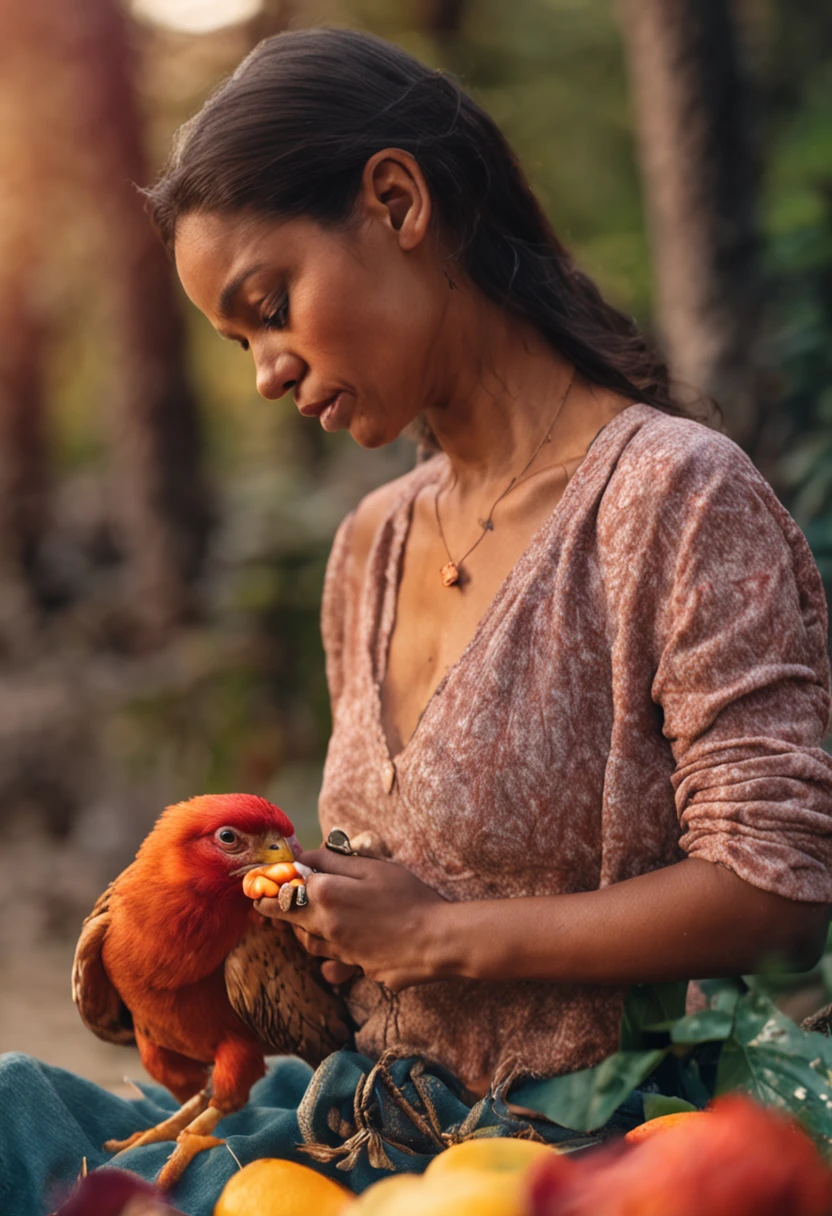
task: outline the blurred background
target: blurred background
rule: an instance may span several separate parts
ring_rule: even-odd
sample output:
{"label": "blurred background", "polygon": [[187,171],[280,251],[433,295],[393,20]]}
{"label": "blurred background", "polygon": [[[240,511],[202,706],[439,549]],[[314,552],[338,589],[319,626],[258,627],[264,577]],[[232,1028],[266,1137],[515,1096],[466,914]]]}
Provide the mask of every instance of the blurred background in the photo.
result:
{"label": "blurred background", "polygon": [[[255,392],[250,356],[220,340],[183,297],[131,183],[147,184],[162,165],[174,130],[259,39],[284,29],[327,23],[371,30],[459,76],[502,125],[564,240],[605,291],[660,341],[681,385],[713,395],[722,404],[725,430],[750,454],[809,538],[829,592],[832,576],[832,9],[809,0],[324,0],[0,0],[0,826],[0,1050],[23,1049],[118,1089],[123,1074],[142,1076],[136,1055],[98,1042],[82,1027],[69,997],[69,969],[80,922],[107,881],[125,865],[164,804],[204,791],[261,792],[287,808],[306,843],[317,844],[316,800],[329,726],[318,615],[325,559],[335,526],[365,492],[412,466],[415,450],[405,441],[371,453],[299,416],[291,402],[265,403]],[[775,982],[796,1017],[829,1001],[832,971],[826,962],[809,975]]]}

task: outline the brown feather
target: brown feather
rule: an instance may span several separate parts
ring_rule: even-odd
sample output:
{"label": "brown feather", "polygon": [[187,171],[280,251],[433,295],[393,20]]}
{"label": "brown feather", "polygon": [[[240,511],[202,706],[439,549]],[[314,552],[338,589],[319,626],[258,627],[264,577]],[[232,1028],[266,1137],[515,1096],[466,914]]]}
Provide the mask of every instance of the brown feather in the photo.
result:
{"label": "brown feather", "polygon": [[303,950],[287,923],[267,921],[254,926],[228,956],[225,965],[225,983],[230,1002],[237,1016],[276,1054],[296,1054],[315,1067],[327,1056],[350,1042],[352,1035],[345,1003],[321,980],[318,962]]}
{"label": "brown feather", "polygon": [[114,884],[111,883],[97,900],[90,914],[85,918],[75,952],[72,973],[72,997],[86,1026],[102,1040],[127,1046],[135,1043],[132,1015],[109,978],[102,961],[102,948],[110,923],[110,898]]}

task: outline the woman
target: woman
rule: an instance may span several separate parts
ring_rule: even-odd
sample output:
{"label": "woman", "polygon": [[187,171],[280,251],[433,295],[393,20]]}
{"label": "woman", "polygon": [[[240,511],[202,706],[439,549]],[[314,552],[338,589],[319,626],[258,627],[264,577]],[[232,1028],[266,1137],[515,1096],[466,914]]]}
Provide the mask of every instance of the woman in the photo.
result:
{"label": "woman", "polygon": [[[629,322],[605,303],[557,242],[497,127],[455,83],[385,43],[354,32],[326,30],[279,36],[260,45],[187,128],[149,203],[187,293],[220,333],[252,353],[260,393],[272,400],[292,391],[299,411],[373,449],[420,421],[437,455],[365,499],[338,531],[329,565],[322,617],[334,722],[320,802],[321,827],[377,833],[393,862],[310,852],[309,905],[286,916],[334,983],[348,978],[360,1050],[417,1052],[447,1065],[478,1095],[507,1074],[561,1072],[592,1065],[615,1048],[624,987],[631,983],[754,971],[770,952],[809,962],[821,949],[832,888],[832,760],[820,748],[829,713],[825,594],[805,539],[746,456],[726,437],[678,415],[663,369]],[[280,917],[276,901],[263,900],[261,911]]]}
{"label": "woman", "polygon": [[[322,618],[334,723],[319,806],[322,828],[374,834],[381,858],[310,852],[309,904],[284,915],[273,900],[259,901],[264,915],[289,919],[332,983],[343,984],[365,1056],[416,1056],[447,1066],[473,1097],[523,1074],[552,1075],[593,1065],[616,1048],[623,992],[632,983],[751,972],[772,952],[807,966],[820,952],[832,890],[832,759],[820,749],[830,709],[824,591],[805,539],[741,449],[676,406],[663,368],[630,322],[605,303],[558,243],[497,127],[455,83],[384,42],[354,32],[321,30],[283,35],[262,43],[184,129],[148,204],[188,295],[221,333],[252,353],[260,393],[273,400],[291,391],[301,413],[373,449],[416,427],[430,456],[404,477],[368,496],[338,529],[327,573]],[[290,1152],[300,1126],[351,1126],[355,1154],[375,1134],[353,1116],[354,1080],[342,1083],[341,1105],[312,1101],[295,1076],[277,1098],[283,1131],[249,1108],[232,1118],[253,1133],[250,1157]],[[116,1116],[93,1091],[17,1061],[32,1111],[59,1099],[66,1115],[44,1161],[54,1175],[58,1142],[69,1167],[76,1117],[91,1144]],[[210,1211],[209,1191],[210,1164],[198,1161],[185,1177],[191,1211]],[[124,1163],[152,1177],[168,1148],[147,1146]]]}

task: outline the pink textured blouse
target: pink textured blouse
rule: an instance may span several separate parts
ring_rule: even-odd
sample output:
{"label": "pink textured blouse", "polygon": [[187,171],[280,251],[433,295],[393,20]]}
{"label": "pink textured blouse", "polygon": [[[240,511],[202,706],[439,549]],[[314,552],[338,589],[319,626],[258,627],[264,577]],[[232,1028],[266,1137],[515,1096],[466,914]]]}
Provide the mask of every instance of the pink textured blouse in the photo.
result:
{"label": "pink textured blouse", "polygon": [[[334,722],[318,809],[324,834],[337,825],[352,835],[369,828],[383,837],[393,857],[450,901],[588,891],[672,864],[686,855],[725,865],[751,884],[797,900],[832,902],[832,758],[821,747],[830,716],[827,610],[822,583],[807,542],[764,478],[736,443],[703,425],[634,403],[600,431],[552,513],[499,589],[463,654],[446,673],[403,751],[391,758],[382,728],[380,695],[414,498],[421,487],[445,475],[447,458],[438,455],[399,479],[396,498],[376,534],[359,593],[349,595],[350,515],[337,532],[327,571],[321,617]],[[392,994],[364,976],[349,987],[359,1050],[374,1057],[387,1047],[437,1060],[477,1090],[510,1074],[551,1075],[592,1065],[616,1048],[623,989],[594,985],[441,981]]]}

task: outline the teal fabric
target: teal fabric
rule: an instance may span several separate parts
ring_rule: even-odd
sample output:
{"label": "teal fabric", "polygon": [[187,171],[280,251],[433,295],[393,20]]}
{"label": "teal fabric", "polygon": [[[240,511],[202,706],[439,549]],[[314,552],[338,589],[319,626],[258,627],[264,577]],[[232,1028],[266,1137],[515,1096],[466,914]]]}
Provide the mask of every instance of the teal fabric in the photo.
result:
{"label": "teal fabric", "polygon": [[[382,1070],[367,1058],[345,1049],[329,1057],[316,1072],[294,1056],[271,1058],[267,1074],[253,1089],[247,1107],[222,1121],[216,1131],[229,1144],[200,1154],[190,1165],[170,1200],[188,1216],[209,1216],[225,1182],[238,1168],[231,1151],[243,1165],[260,1157],[280,1157],[308,1164],[359,1192],[391,1171],[421,1172],[447,1141],[441,1137],[483,1129],[505,1135],[528,1133],[531,1128],[551,1142],[587,1140],[543,1120],[526,1120],[513,1115],[498,1096],[491,1095],[471,1108],[463,1099],[459,1083],[447,1072],[415,1058],[393,1059]],[[141,1085],[142,1099],[124,1100],[75,1075],[17,1052],[0,1056],[0,1211],[3,1216],[44,1216],[57,1208],[78,1176],[84,1157],[90,1169],[113,1163],[152,1181],[169,1154],[170,1144],[150,1145],[126,1151],[115,1159],[100,1147],[106,1139],[120,1139],[163,1120],[178,1104],[160,1085]],[[626,1130],[644,1119],[640,1096],[634,1094],[604,1131]],[[330,1160],[313,1159],[298,1147],[305,1141],[318,1144],[318,1154]]]}

